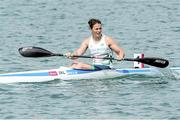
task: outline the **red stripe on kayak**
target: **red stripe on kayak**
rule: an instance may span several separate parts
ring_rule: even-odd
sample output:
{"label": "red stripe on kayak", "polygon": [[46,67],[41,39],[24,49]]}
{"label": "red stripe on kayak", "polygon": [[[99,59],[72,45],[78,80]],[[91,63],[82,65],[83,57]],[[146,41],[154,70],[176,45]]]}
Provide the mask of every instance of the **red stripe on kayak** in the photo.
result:
{"label": "red stripe on kayak", "polygon": [[58,73],[55,71],[50,71],[49,74],[51,76],[58,76]]}

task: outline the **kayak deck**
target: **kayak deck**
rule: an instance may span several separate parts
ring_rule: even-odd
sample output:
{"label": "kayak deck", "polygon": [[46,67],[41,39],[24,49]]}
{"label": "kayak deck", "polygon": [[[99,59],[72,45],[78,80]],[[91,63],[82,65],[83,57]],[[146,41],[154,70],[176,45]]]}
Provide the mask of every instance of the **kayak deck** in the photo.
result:
{"label": "kayak deck", "polygon": [[[96,70],[87,70],[73,69],[61,66],[61,67],[57,69],[43,70],[32,71],[20,72],[10,73],[0,74],[0,83],[6,83],[25,82],[44,82],[51,81],[56,79],[63,80],[68,80],[87,79],[108,79],[126,76],[129,75],[140,75],[155,76],[162,75],[161,70],[157,68],[153,67],[147,68],[140,68],[136,69],[132,68],[116,69]],[[169,69],[175,77],[180,78],[180,67],[173,67]]]}

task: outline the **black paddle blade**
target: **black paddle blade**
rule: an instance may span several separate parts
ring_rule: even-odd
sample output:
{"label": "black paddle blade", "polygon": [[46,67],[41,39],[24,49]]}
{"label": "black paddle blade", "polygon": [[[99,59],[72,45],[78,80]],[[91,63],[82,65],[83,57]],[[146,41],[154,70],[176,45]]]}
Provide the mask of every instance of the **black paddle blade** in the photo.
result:
{"label": "black paddle blade", "polygon": [[139,58],[135,59],[135,61],[150,65],[158,67],[163,68],[167,67],[169,65],[169,61],[161,58],[146,58],[138,59]]}
{"label": "black paddle blade", "polygon": [[53,53],[49,51],[39,47],[21,47],[23,48],[19,48],[18,50],[21,55],[25,57],[46,57],[53,56]]}

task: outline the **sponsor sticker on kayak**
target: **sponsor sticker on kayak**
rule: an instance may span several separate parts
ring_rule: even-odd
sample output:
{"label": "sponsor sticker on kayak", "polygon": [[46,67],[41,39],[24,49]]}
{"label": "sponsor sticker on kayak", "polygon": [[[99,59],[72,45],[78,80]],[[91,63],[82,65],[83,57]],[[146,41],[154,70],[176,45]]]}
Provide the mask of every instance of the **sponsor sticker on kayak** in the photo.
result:
{"label": "sponsor sticker on kayak", "polygon": [[49,74],[51,76],[58,76],[58,73],[55,71],[50,71]]}

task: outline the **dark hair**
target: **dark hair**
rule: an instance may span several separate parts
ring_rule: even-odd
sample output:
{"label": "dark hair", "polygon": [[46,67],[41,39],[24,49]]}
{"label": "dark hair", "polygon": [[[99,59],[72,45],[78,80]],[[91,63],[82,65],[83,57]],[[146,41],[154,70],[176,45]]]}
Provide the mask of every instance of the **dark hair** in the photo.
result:
{"label": "dark hair", "polygon": [[101,24],[101,21],[99,19],[95,19],[93,18],[89,20],[88,23],[90,28],[92,29],[93,27],[96,23]]}

